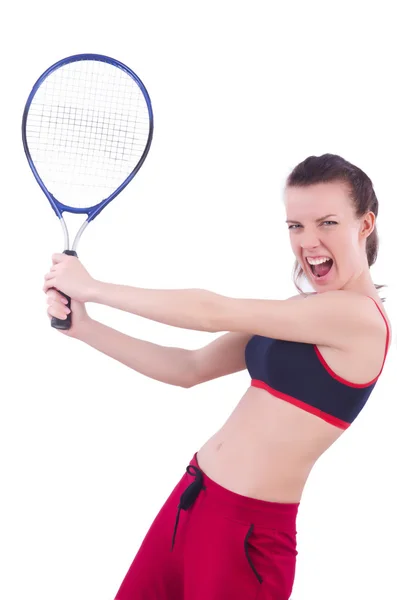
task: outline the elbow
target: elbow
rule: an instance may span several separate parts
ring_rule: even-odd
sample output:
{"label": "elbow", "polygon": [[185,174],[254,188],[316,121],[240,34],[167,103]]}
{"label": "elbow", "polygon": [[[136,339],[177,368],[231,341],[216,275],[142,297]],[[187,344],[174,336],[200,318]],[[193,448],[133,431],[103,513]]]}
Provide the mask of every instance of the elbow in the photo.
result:
{"label": "elbow", "polygon": [[180,380],[176,383],[174,385],[181,388],[188,389],[195,387],[199,383],[200,383],[196,378],[190,377],[192,378],[181,380],[183,381]]}
{"label": "elbow", "polygon": [[197,358],[197,352],[194,350],[185,350],[186,354],[185,353],[186,358],[183,364],[183,370],[180,374],[179,379],[178,386],[187,389],[192,388],[201,383],[201,378],[200,367]]}
{"label": "elbow", "polygon": [[[184,379],[179,383],[180,387],[187,389],[193,388],[201,382],[198,370],[197,371],[197,366],[194,362],[186,371]],[[191,356],[193,357],[193,353]]]}
{"label": "elbow", "polygon": [[179,384],[178,383],[178,387],[184,388],[185,389],[189,389],[195,387],[196,383],[197,382],[184,382]]}

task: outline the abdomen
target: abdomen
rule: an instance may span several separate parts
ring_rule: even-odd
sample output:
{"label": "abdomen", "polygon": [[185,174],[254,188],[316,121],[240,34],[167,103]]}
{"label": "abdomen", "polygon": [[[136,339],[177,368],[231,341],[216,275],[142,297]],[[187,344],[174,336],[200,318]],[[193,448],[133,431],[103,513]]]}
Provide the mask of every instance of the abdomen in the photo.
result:
{"label": "abdomen", "polygon": [[342,430],[293,405],[273,396],[265,390],[250,387],[221,429],[205,443],[198,453],[199,465],[208,476],[224,487],[240,494],[276,502],[299,502],[307,479],[316,461],[342,434]]}

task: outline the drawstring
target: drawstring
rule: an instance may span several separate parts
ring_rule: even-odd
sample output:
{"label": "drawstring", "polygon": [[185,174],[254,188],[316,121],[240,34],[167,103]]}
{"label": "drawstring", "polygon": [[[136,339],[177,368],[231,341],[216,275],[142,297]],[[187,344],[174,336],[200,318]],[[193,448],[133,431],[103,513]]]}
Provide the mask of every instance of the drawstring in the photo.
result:
{"label": "drawstring", "polygon": [[[185,511],[193,505],[199,494],[202,489],[207,489],[204,484],[203,477],[204,473],[194,465],[189,465],[186,469],[186,473],[196,476],[194,480],[183,492],[180,497],[172,541],[171,552],[173,551],[177,529],[181,510],[185,510]],[[260,583],[263,583],[263,577],[259,574],[254,565],[249,554],[248,540],[254,529],[254,524],[251,524],[244,540],[244,550],[249,563],[255,575]]]}
{"label": "drawstring", "polygon": [[[200,469],[193,465],[189,465],[186,469],[187,473],[191,475],[195,474],[195,480],[185,489],[180,498],[180,502],[179,502],[174,531],[171,549],[171,551],[173,550],[176,534],[177,529],[179,521],[180,511],[182,510],[186,510],[191,507],[197,498],[201,490],[206,488],[203,483],[203,473]],[[193,469],[193,473],[189,470]]]}

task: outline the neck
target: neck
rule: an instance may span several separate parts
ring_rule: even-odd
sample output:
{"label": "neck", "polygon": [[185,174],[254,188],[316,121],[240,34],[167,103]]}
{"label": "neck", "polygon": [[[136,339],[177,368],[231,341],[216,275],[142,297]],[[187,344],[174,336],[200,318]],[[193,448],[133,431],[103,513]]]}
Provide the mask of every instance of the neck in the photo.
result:
{"label": "neck", "polygon": [[349,280],[345,286],[344,285],[342,289],[354,291],[358,293],[362,293],[368,295],[376,295],[377,291],[374,283],[371,276],[370,271],[366,266],[358,276],[356,276]]}

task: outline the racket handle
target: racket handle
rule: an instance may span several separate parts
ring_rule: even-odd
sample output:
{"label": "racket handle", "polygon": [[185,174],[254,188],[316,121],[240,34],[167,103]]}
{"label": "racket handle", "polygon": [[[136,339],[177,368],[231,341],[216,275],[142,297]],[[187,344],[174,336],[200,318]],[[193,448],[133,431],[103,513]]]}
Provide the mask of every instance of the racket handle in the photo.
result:
{"label": "racket handle", "polygon": [[[70,312],[65,319],[59,319],[55,317],[52,317],[51,322],[51,326],[56,329],[66,330],[70,329],[71,325],[71,317],[72,313]],[[67,306],[70,310],[71,304],[71,298],[59,290],[59,291],[67,300]],[[77,257],[77,253],[72,250],[64,250],[63,253],[73,256]]]}

